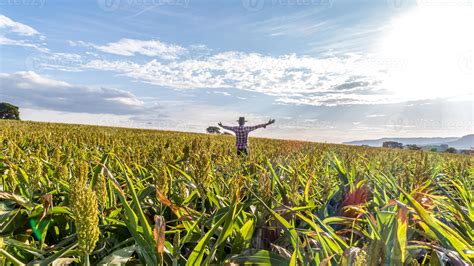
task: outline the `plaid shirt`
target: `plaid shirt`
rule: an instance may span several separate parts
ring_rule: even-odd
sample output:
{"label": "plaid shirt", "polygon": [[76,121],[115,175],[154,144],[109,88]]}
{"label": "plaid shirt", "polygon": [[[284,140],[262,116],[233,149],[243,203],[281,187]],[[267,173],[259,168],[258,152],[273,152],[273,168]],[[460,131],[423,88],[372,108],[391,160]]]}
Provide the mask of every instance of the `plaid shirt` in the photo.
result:
{"label": "plaid shirt", "polygon": [[246,148],[247,148],[248,142],[248,134],[252,131],[259,128],[266,127],[266,124],[259,124],[261,125],[251,126],[236,126],[232,127],[226,126],[222,126],[223,128],[234,132],[236,137],[236,145],[237,149]]}

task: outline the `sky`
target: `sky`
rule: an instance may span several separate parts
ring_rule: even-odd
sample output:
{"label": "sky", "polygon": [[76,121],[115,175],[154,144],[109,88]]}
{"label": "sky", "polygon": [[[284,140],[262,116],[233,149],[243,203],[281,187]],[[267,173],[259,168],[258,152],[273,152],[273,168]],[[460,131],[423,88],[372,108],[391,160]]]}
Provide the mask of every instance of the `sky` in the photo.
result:
{"label": "sky", "polygon": [[474,0],[264,0],[85,0],[77,1],[55,0],[0,0],[0,102],[8,102],[19,106],[23,120],[29,120],[201,132],[220,121],[227,125],[234,125],[239,116],[245,116],[250,124],[260,124],[273,117],[277,122],[270,127],[253,132],[253,136],[339,143],[346,141],[385,137],[454,137],[474,133],[473,116],[473,55]]}

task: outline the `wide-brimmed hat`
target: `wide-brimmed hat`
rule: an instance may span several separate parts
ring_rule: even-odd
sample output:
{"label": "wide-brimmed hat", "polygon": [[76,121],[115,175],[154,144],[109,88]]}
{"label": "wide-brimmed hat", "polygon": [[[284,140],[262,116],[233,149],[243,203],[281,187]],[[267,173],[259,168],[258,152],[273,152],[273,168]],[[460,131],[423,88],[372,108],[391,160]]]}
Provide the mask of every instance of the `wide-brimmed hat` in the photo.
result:
{"label": "wide-brimmed hat", "polygon": [[240,118],[236,121],[239,122],[247,122],[247,120],[245,120],[245,117],[238,117]]}

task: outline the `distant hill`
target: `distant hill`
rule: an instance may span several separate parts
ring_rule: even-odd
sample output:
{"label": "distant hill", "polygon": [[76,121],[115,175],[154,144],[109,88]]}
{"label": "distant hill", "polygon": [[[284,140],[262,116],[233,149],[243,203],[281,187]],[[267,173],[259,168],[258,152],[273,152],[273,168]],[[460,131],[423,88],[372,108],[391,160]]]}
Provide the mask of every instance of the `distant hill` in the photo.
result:
{"label": "distant hill", "polygon": [[394,141],[402,143],[405,145],[410,144],[414,144],[420,146],[447,144],[451,147],[458,149],[469,149],[474,146],[474,134],[470,134],[462,137],[448,137],[444,138],[440,137],[427,138],[423,137],[415,138],[384,138],[369,140],[363,140],[347,142],[343,144],[358,145],[366,145],[376,147],[381,147],[384,141]]}
{"label": "distant hill", "polygon": [[457,149],[469,149],[472,147],[474,147],[474,134],[470,134],[462,137],[454,141],[446,143],[447,144],[451,147],[453,147]]}

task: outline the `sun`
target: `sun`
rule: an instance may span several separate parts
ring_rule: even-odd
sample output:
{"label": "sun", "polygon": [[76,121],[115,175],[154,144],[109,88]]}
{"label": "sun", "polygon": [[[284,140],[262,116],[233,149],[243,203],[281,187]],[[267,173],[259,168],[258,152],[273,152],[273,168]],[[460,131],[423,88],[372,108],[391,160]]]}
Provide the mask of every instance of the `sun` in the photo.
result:
{"label": "sun", "polygon": [[406,13],[394,18],[387,33],[382,39],[377,48],[377,52],[379,56],[397,61],[396,67],[389,66],[389,71],[383,83],[385,87],[397,97],[407,100],[432,99],[434,98],[465,99],[466,95],[472,94],[473,88],[473,76],[472,62],[474,11],[473,6],[461,5],[450,5],[446,0],[444,4],[421,5],[421,4]]}

